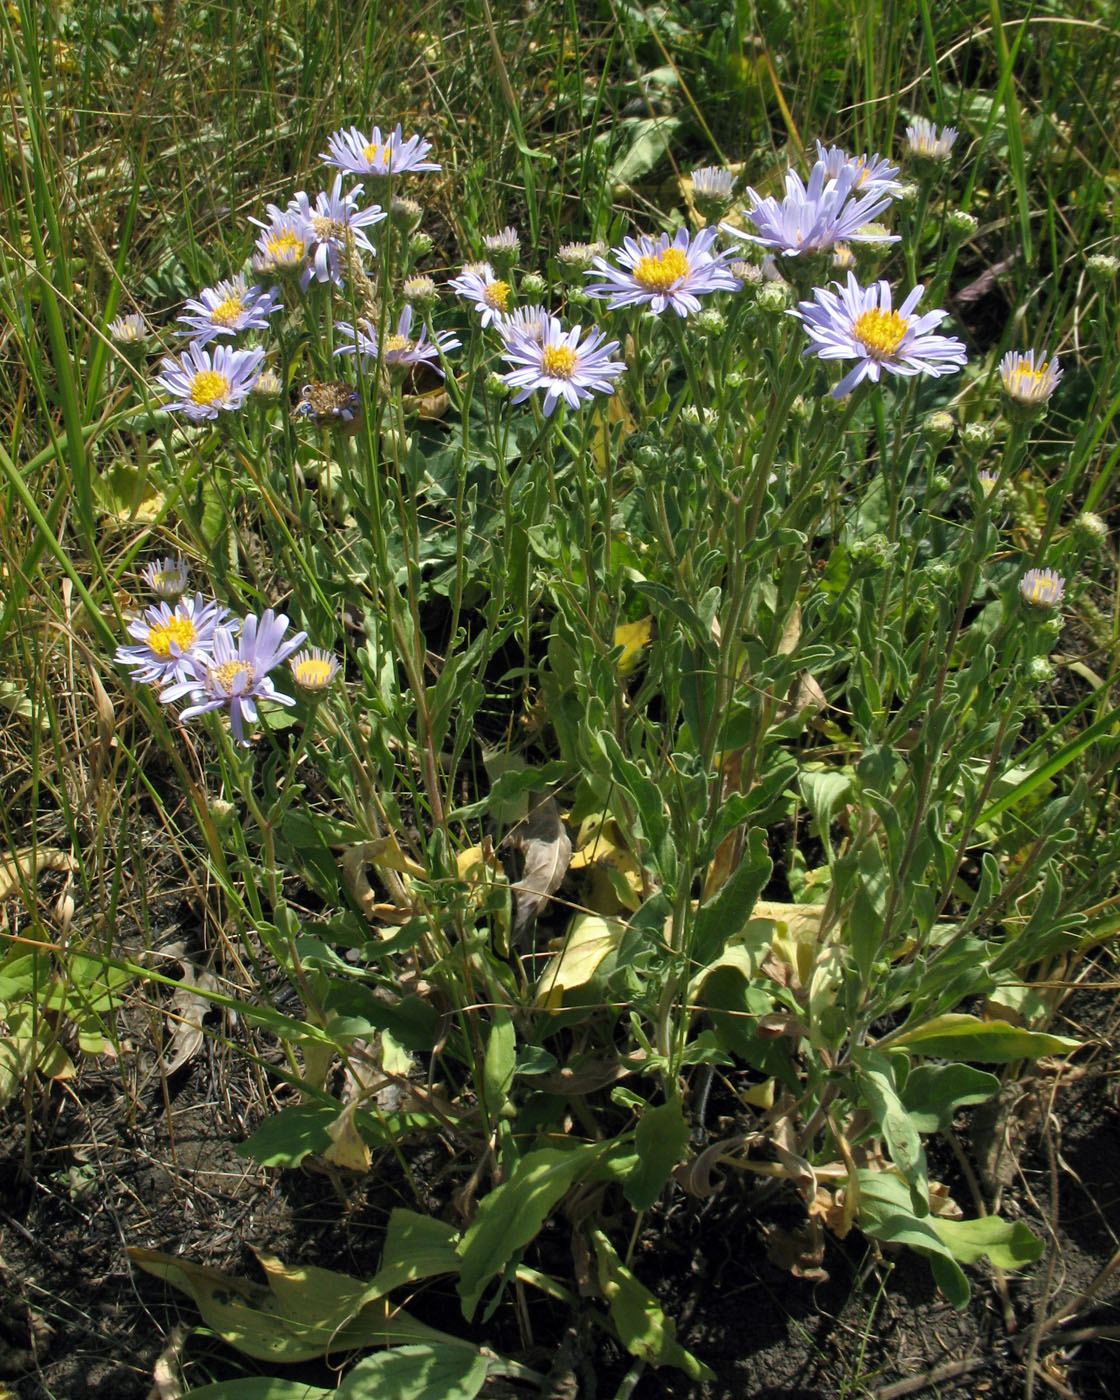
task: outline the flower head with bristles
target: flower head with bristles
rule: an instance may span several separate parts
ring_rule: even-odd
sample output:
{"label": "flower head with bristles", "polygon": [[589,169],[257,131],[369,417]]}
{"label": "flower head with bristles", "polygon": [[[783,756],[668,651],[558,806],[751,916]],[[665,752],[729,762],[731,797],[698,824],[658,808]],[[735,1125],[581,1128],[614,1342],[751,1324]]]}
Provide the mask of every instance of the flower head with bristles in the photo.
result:
{"label": "flower head with bristles", "polygon": [[693,197],[697,200],[703,199],[728,205],[733,197],[736,177],[723,167],[709,166],[695,169],[690,172]]}
{"label": "flower head with bristles", "polygon": [[334,132],[328,139],[328,152],[320,154],[320,159],[343,172],[361,177],[388,177],[408,173],[441,171],[441,164],[423,159],[432,149],[432,144],[416,134],[405,141],[402,126],[399,122],[394,131],[383,136],[379,127],[375,126],[368,137],[355,126]]}
{"label": "flower head with bristles", "polygon": [[231,632],[223,627],[217,631],[210,656],[195,658],[190,675],[162,690],[160,698],[165,704],[189,695],[190,703],[179,715],[184,720],[221,708],[229,709],[233,737],[238,744],[247,745],[243,721],[255,722],[258,717],[257,702],[264,700],[290,706],[295,704],[294,698],[277,691],[268,674],[284,661],[306,641],[306,632],[300,631],[284,640],[289,624],[289,618],[268,608],[259,617],[250,613],[242,622],[240,636],[235,643]]}
{"label": "flower head with bristles", "polygon": [[1026,352],[1010,351],[1001,359],[999,369],[1002,388],[1012,409],[1025,410],[1028,416],[1033,416],[1043,410],[1057,387],[1062,373],[1057,356],[1050,359],[1045,350],[1037,357],[1032,348]]}
{"label": "flower head with bristles", "polygon": [[544,306],[537,304],[518,308],[502,317],[496,326],[503,340],[507,342],[518,337],[525,337],[540,343],[547,329],[549,314]]}
{"label": "flower head with bristles", "polygon": [[499,233],[485,236],[483,240],[483,246],[487,257],[502,266],[513,266],[519,256],[521,247],[520,239],[515,228],[507,225]]}
{"label": "flower head with bristles", "polygon": [[266,352],[262,348],[236,349],[227,345],[217,345],[212,352],[195,340],[177,360],[168,356],[161,360],[161,372],[155,383],[172,398],[164,406],[169,410],[182,411],[193,423],[217,418],[220,411],[233,411],[242,407],[256,380]]}
{"label": "flower head with bristles", "polygon": [[813,343],[803,354],[815,354],[823,360],[855,358],[858,362],[831,391],[834,398],[844,397],[866,378],[877,383],[883,371],[906,377],[924,373],[935,377],[959,371],[968,359],[965,347],[958,339],[929,333],[949,314],[941,309],[918,316],[914,314],[925,288],[920,284],[913,289],[896,312],[892,307],[891,286],[884,280],[864,289],[850,272],[845,287],[837,282],[835,291],[814,289],[814,301],[803,301],[790,313],[801,320]]}
{"label": "flower head with bristles", "polygon": [[364,230],[386,218],[386,213],[377,203],[361,209],[356,198],[358,185],[346,195],[342,193],[342,173],[335,178],[330,192],[320,192],[313,205],[304,191],[297,192],[288,205],[288,213],[302,220],[310,241],[309,261],[301,276],[301,285],[305,290],[312,279],[325,283],[344,284],[348,252],[358,247],[372,254],[377,252]]}
{"label": "flower head with bristles", "polygon": [[296,654],[289,659],[289,665],[295,685],[308,694],[322,693],[330,687],[340,670],[340,664],[334,656],[324,650],[317,648],[310,648]]}
{"label": "flower head with bristles", "polygon": [[826,149],[818,139],[816,146],[819,161],[825,165],[831,179],[838,179],[844,168],[853,168],[857,174],[851,192],[858,195],[889,195],[893,198],[897,197],[902,187],[898,179],[899,169],[877,153],[854,156],[835,146]]}
{"label": "flower head with bristles", "polygon": [[934,123],[925,118],[918,117],[906,129],[907,152],[910,157],[920,162],[942,163],[948,160],[953,146],[960,134],[956,128],[945,126],[939,130]]}
{"label": "flower head with bristles", "polygon": [[585,290],[589,296],[608,299],[610,309],[625,306],[648,306],[650,315],[657,315],[669,308],[682,318],[701,310],[699,297],[719,291],[738,291],[740,284],[726,265],[730,254],[710,251],[719,231],[708,227],[691,237],[687,228],[681,227],[671,242],[666,232],[656,239],[644,235],[638,239],[625,238],[623,248],[610,250],[624,267],[615,267],[603,257],[596,257],[588,276],[606,279],[589,284]]}
{"label": "flower head with bristles", "polygon": [[264,231],[256,239],[256,251],[251,260],[253,271],[261,275],[276,276],[303,274],[312,242],[312,236],[303,217],[269,204],[266,209],[270,219],[266,222],[251,217],[249,221]]}
{"label": "flower head with bristles", "polygon": [[110,337],[115,344],[123,348],[133,348],[144,345],[148,337],[148,329],[143,317],[135,312],[115,318],[107,328]]}

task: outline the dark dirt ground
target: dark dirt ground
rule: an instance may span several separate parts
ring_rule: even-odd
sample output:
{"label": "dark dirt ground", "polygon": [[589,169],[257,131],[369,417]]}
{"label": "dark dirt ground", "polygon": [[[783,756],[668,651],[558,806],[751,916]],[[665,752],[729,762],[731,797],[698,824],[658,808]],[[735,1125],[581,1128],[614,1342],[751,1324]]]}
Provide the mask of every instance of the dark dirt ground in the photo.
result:
{"label": "dark dirt ground", "polygon": [[[933,1396],[953,1400],[1047,1395],[1109,1400],[1120,1390],[1120,1093],[1117,985],[1108,968],[1097,965],[1067,1003],[1055,1027],[1093,1042],[1066,1068],[1044,1065],[1008,1090],[1005,1112],[958,1123],[959,1154],[932,1142],[931,1169],[972,1214],[960,1160],[978,1162],[982,1176],[1003,1181],[1001,1212],[1027,1221],[1048,1243],[1047,1254],[1026,1275],[1000,1280],[990,1270],[974,1269],[972,1304],[959,1315],[938,1296],[925,1261],[907,1252],[884,1260],[857,1235],[827,1244],[824,1282],[794,1277],[768,1259],[766,1228],[796,1228],[805,1218],[799,1203],[773,1196],[761,1208],[737,1179],[703,1202],[671,1188],[646,1219],[634,1256],[634,1271],[660,1298],[686,1346],[712,1367],[717,1380],[697,1387],[674,1370],[644,1371],[630,1394],[686,1400]],[[284,1258],[369,1277],[376,1269],[388,1214],[396,1205],[419,1206],[394,1157],[385,1154],[365,1178],[334,1179],[318,1170],[267,1171],[235,1154],[267,1091],[263,1073],[208,1038],[189,1062],[169,1078],[158,1073],[147,1014],[133,1016],[133,1050],[120,1061],[86,1062],[76,1079],[5,1110],[0,1144],[0,1396],[31,1400],[143,1400],[152,1395],[153,1368],[173,1329],[198,1321],[189,1299],[129,1265],[126,1246],[157,1247],[230,1272],[255,1273],[252,1244]],[[532,1339],[521,1336],[507,1307],[474,1337],[553,1376],[555,1400],[608,1400],[619,1392],[629,1361],[586,1324],[540,1296],[528,1304]],[[253,1373],[251,1363],[213,1338],[195,1334],[181,1351],[187,1385]],[[408,1159],[427,1209],[448,1214],[454,1185],[447,1152],[429,1144]],[[435,1283],[408,1301],[412,1314],[447,1331],[465,1331],[453,1288]],[[571,1272],[570,1244],[563,1227],[545,1230],[536,1263]],[[314,1365],[297,1369],[301,1378],[325,1386],[333,1373]],[[1072,1302],[1063,1326],[1039,1329]],[[620,1217],[617,1239],[623,1246],[630,1225]]]}

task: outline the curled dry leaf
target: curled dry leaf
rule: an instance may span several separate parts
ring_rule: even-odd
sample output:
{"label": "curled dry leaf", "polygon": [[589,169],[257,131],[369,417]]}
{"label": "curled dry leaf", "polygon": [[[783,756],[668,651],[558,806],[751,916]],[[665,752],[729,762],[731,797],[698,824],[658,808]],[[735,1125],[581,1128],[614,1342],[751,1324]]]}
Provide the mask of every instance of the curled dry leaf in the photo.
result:
{"label": "curled dry leaf", "polygon": [[45,871],[76,871],[79,863],[72,855],[55,848],[28,846],[0,858],[0,899],[7,898],[18,892],[22,884],[29,882]]}
{"label": "curled dry leaf", "polygon": [[507,865],[515,901],[511,937],[512,947],[523,941],[550,896],[560,885],[568,869],[572,854],[572,844],[563,823],[555,800],[550,795],[533,800],[527,817],[506,836],[499,848]]}
{"label": "curled dry leaf", "polygon": [[170,1037],[167,1052],[161,1056],[160,1063],[163,1073],[170,1076],[195,1057],[202,1045],[204,1036],[203,1021],[210,1008],[210,1001],[200,993],[218,991],[218,981],[207,971],[200,972],[183,955],[182,944],[163,950],[178,960],[182,969],[181,984],[173,995],[167,1015]]}

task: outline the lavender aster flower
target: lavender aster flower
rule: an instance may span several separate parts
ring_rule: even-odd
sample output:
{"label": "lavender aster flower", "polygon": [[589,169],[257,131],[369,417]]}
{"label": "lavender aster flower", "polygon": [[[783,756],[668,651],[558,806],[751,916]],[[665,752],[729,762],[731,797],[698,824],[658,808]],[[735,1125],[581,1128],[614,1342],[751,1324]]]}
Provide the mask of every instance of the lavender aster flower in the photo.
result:
{"label": "lavender aster flower", "polygon": [[853,164],[845,164],[834,177],[826,161],[818,160],[813,166],[807,187],[793,170],[787,171],[785,180],[786,194],[782,202],[771,196],[763,198],[750,186],[746,192],[752,204],[746,214],[758,230],[758,234],[748,234],[727,224],[720,225],[724,232],[744,240],[754,242],[787,256],[818,252],[839,241],[898,241],[897,237],[884,234],[880,228],[865,234],[864,227],[890,206],[891,194],[874,191],[853,199],[861,171]]}
{"label": "lavender aster flower", "polygon": [[189,578],[189,567],[185,559],[180,556],[163,558],[145,566],[141,576],[150,589],[159,597],[171,601],[177,599],[185,592]]}
{"label": "lavender aster flower", "polygon": [[240,408],[254,385],[265,356],[263,348],[239,349],[220,344],[211,352],[195,340],[177,360],[166,355],[161,361],[162,374],[157,376],[156,384],[173,398],[164,406],[169,410],[182,411],[193,422],[217,418],[220,410],[232,411]]}
{"label": "lavender aster flower", "polygon": [[396,334],[385,335],[383,343],[379,345],[376,329],[366,320],[360,320],[356,329],[351,323],[337,321],[335,329],[340,336],[350,340],[351,344],[342,346],[334,352],[336,356],[355,354],[380,360],[387,368],[407,368],[423,363],[429,363],[442,377],[443,371],[438,362],[440,354],[459,347],[461,343],[452,332],[436,332],[432,342],[427,339],[427,327],[422,325],[417,339],[410,339],[413,316],[413,307],[406,304],[399,318]]}
{"label": "lavender aster flower", "polygon": [[1050,360],[1045,349],[1037,358],[1033,349],[1026,352],[1009,351],[1000,361],[999,370],[1003,390],[1012,404],[1033,411],[1040,411],[1052,396],[1061,378],[1061,369],[1057,356]]}
{"label": "lavender aster flower", "polygon": [[525,337],[540,343],[547,328],[550,315],[542,304],[534,304],[518,308],[497,319],[495,324],[503,340],[508,342],[519,337]]}
{"label": "lavender aster flower", "polygon": [[148,329],[142,316],[136,313],[131,313],[116,318],[108,324],[107,330],[113,342],[119,346],[130,348],[143,345],[148,338]]}
{"label": "lavender aster flower", "polygon": [[910,156],[919,160],[939,163],[947,160],[959,135],[957,128],[946,126],[939,131],[935,124],[925,118],[919,117],[906,129],[907,151]]}
{"label": "lavender aster flower", "polygon": [[298,687],[308,693],[321,693],[330,687],[340,670],[340,664],[334,656],[324,650],[317,648],[310,648],[298,653],[290,658],[289,664],[293,679]]}
{"label": "lavender aster flower", "polygon": [[196,662],[206,662],[218,635],[229,630],[223,625],[229,610],[214,600],[206,601],[200,593],[192,598],[182,598],[173,608],[166,601],[149,607],[142,616],[129,623],[127,632],[137,645],[119,646],[114,656],[117,662],[133,669],[133,681],[161,686],[171,682],[181,682],[193,676]]}
{"label": "lavender aster flower", "polygon": [[423,159],[433,147],[431,143],[414,134],[408,141],[404,141],[402,125],[398,123],[394,131],[383,138],[380,128],[375,126],[368,138],[356,127],[335,132],[328,139],[328,152],[319,155],[326,164],[353,175],[384,177],[411,172],[438,171],[442,168],[440,164]]}
{"label": "lavender aster flower", "polygon": [[1063,599],[1065,587],[1065,580],[1053,570],[1031,568],[1025,573],[1019,584],[1019,591],[1024,600],[1032,605],[1044,608],[1055,608]]}
{"label": "lavender aster flower", "polygon": [[520,255],[521,242],[516,230],[507,224],[499,233],[484,236],[483,245],[486,254],[501,266],[506,265],[512,266]]}
{"label": "lavender aster flower", "polygon": [[805,352],[826,360],[856,358],[859,362],[832,391],[833,398],[842,398],[866,378],[877,383],[883,370],[906,377],[924,373],[937,377],[958,371],[967,361],[965,345],[957,339],[928,333],[949,313],[939,309],[914,318],[913,314],[925,289],[920,283],[910,293],[897,311],[893,310],[890,285],[883,280],[864,290],[851,272],[845,288],[836,282],[836,292],[814,288],[814,301],[803,301],[791,314],[801,319],[813,343]]}
{"label": "lavender aster flower", "polygon": [[690,171],[694,199],[704,199],[725,204],[729,203],[733,195],[736,178],[731,172],[721,167],[707,166]]}
{"label": "lavender aster flower", "polygon": [[888,194],[893,198],[898,196],[902,185],[897,179],[899,168],[891,164],[888,158],[880,157],[879,153],[852,156],[839,147],[834,146],[826,149],[818,139],[816,146],[819,161],[825,165],[831,179],[837,179],[845,168],[852,167],[857,173],[851,192],[866,196]]}
{"label": "lavender aster flower", "polygon": [[188,299],[185,304],[186,314],[176,318],[188,328],[176,334],[188,336],[197,344],[204,345],[218,336],[227,335],[232,337],[243,330],[265,330],[268,326],[268,317],[281,307],[277,300],[278,294],[275,288],[265,290],[257,286],[247,287],[245,276],[239,275],[231,279],[220,281],[215,287],[203,289],[198,299]]}
{"label": "lavender aster flower", "polygon": [[297,192],[289,204],[287,213],[297,216],[302,220],[310,238],[309,254],[311,261],[301,274],[301,287],[305,289],[312,280],[340,285],[344,282],[345,255],[350,246],[363,248],[372,254],[376,251],[363,230],[384,219],[387,213],[378,205],[374,204],[362,210],[355,197],[358,185],[347,195],[342,194],[342,173],[335,177],[330,193],[320,192],[313,206],[304,190]]}
{"label": "lavender aster flower", "polygon": [[450,288],[466,299],[473,302],[476,310],[480,313],[482,326],[486,327],[505,314],[511,292],[509,283],[498,278],[489,262],[464,266],[459,276],[448,283]]}
{"label": "lavender aster flower", "polygon": [[574,409],[596,393],[614,393],[612,380],[625,371],[625,363],[609,358],[618,347],[617,340],[605,343],[602,332],[591,329],[581,343],[582,326],[564,333],[558,318],[549,316],[539,339],[527,331],[512,335],[505,341],[502,357],[516,367],[502,376],[502,382],[519,391],[512,400],[513,404],[521,403],[539,388],[545,391],[543,411],[545,417],[550,416],[558,400],[562,399]]}
{"label": "lavender aster flower", "polygon": [[219,708],[229,708],[233,737],[238,744],[247,745],[242,721],[255,722],[258,717],[257,702],[263,700],[290,706],[295,704],[294,698],[276,690],[268,674],[306,641],[306,632],[300,631],[283,641],[290,620],[268,608],[260,617],[250,613],[243,621],[240,638],[235,642],[229,629],[220,628],[215,636],[211,655],[197,658],[194,662],[191,676],[165,688],[159,697],[165,704],[189,694],[191,703],[180,712],[180,719],[185,720]]}
{"label": "lavender aster flower", "polygon": [[251,217],[249,221],[263,230],[256,240],[256,251],[251,261],[254,271],[261,274],[281,275],[302,272],[312,243],[312,236],[303,217],[270,204],[265,207],[269,217],[268,223]]}
{"label": "lavender aster flower", "polygon": [[722,290],[737,291],[740,285],[725,264],[729,255],[709,251],[719,232],[714,228],[705,228],[692,237],[682,226],[670,244],[668,233],[655,240],[645,236],[638,239],[625,238],[623,248],[610,250],[625,266],[625,270],[614,267],[602,257],[596,257],[588,276],[602,275],[607,279],[590,285],[585,289],[591,297],[607,298],[610,309],[628,305],[649,305],[651,315],[659,314],[669,307],[681,317],[700,310],[699,296]]}

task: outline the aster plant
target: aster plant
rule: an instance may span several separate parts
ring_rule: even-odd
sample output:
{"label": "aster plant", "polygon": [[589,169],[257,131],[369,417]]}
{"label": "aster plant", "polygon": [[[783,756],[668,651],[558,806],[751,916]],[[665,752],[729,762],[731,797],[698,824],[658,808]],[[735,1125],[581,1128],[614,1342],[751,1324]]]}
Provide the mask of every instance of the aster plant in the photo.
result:
{"label": "aster plant", "polygon": [[[165,601],[148,608],[143,615],[128,623],[127,632],[134,644],[118,646],[115,657],[116,662],[129,668],[135,682],[160,686],[182,682],[193,676],[196,663],[207,663],[228,615],[228,609],[213,599],[205,599],[200,592],[192,598],[182,598],[173,606]],[[165,577],[176,571],[173,561],[161,561],[173,567],[163,572]]]}
{"label": "aster plant", "polygon": [[412,304],[406,304],[400,314],[396,331],[379,340],[377,329],[367,321],[359,321],[357,327],[347,322],[336,322],[335,333],[349,342],[334,350],[336,356],[357,355],[365,361],[377,360],[388,369],[409,369],[421,364],[429,364],[442,378],[443,370],[439,363],[440,356],[460,346],[458,338],[450,331],[435,332],[434,339],[429,340],[427,327],[421,324],[416,338],[411,335],[414,316]]}
{"label": "aster plant", "polygon": [[290,202],[287,213],[300,219],[309,240],[308,261],[301,275],[301,287],[305,290],[312,280],[341,286],[345,280],[346,261],[350,249],[361,249],[373,256],[377,251],[365,231],[386,218],[386,212],[376,203],[363,209],[357,200],[358,185],[345,195],[342,191],[342,173],[336,176],[330,192],[319,192],[313,204],[304,190],[297,192]]}
{"label": "aster plant", "polygon": [[203,346],[218,336],[234,337],[242,331],[252,330],[267,331],[270,316],[281,307],[276,288],[264,289],[258,286],[249,287],[244,276],[221,281],[213,287],[204,289],[197,298],[187,299],[184,312],[177,319],[187,328],[177,333]]}

